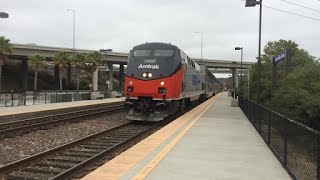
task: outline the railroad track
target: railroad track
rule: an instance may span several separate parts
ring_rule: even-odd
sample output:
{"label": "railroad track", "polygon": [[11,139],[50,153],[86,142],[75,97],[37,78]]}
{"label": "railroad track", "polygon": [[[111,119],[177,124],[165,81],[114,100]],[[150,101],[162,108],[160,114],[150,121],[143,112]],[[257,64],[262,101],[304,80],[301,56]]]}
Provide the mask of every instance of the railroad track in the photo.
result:
{"label": "railroad track", "polygon": [[122,147],[122,146],[148,132],[158,126],[158,124],[152,123],[138,123],[130,122],[86,137],[64,145],[46,151],[29,157],[24,159],[7,164],[4,166],[0,167],[0,178],[5,179],[65,179],[70,178],[76,173],[100,160],[116,150]]}
{"label": "railroad track", "polygon": [[97,107],[86,109],[64,113],[60,113],[51,115],[46,115],[38,117],[21,120],[2,123],[0,123],[0,138],[3,137],[13,136],[19,134],[29,132],[33,130],[38,129],[42,127],[46,127],[69,121],[73,121],[81,119],[85,119],[87,117],[91,117],[95,115],[97,115],[108,112],[113,112],[121,110],[123,110],[123,104],[116,104],[116,105]]}

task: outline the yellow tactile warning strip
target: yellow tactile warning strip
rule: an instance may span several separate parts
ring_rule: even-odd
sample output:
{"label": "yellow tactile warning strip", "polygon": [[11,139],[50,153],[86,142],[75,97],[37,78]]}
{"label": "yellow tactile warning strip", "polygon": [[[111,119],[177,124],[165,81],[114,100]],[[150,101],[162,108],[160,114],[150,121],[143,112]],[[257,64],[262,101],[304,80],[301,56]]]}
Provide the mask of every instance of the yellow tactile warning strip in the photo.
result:
{"label": "yellow tactile warning strip", "polygon": [[[218,98],[214,98],[214,100],[213,98],[205,108],[192,120],[190,124],[186,127],[160,152],[139,172],[132,178],[135,180],[141,180],[145,178],[156,166],[167,154],[181,139],[192,127],[200,118],[207,110],[213,102],[214,103],[217,99]],[[221,95],[220,93],[217,97]]]}
{"label": "yellow tactile warning strip", "polygon": [[0,108],[0,116],[11,115],[13,115],[25,113],[30,113],[44,111],[61,109],[68,108],[76,107],[81,106],[93,105],[97,104],[117,102],[124,101],[124,98],[106,98],[108,99],[94,100],[76,101],[72,102],[56,103],[41,104],[26,106],[6,107]]}
{"label": "yellow tactile warning strip", "polygon": [[[81,179],[85,180],[108,179],[119,179],[138,163],[151,153],[164,142],[173,135],[176,131],[182,127],[187,123],[192,122],[190,128],[188,125],[187,127],[183,135],[178,134],[181,136],[179,139],[175,140],[175,137],[173,141],[177,141],[189,130],[196,121],[193,119],[198,119],[207,109],[213,103],[220,97],[220,93],[212,98],[190,111],[148,137],[134,146],[130,148],[121,154]],[[167,153],[163,153],[162,152],[163,156]],[[167,148],[167,151],[171,150]],[[176,144],[175,142],[172,147]]]}

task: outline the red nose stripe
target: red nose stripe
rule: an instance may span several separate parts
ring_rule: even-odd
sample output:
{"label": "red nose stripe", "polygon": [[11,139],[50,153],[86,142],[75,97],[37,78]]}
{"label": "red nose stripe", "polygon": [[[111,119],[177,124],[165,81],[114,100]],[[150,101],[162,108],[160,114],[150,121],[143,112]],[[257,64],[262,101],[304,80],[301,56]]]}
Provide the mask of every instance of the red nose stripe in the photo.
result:
{"label": "red nose stripe", "polygon": [[[126,96],[133,97],[147,97],[158,98],[162,98],[164,94],[158,93],[158,88],[161,87],[165,87],[166,89],[166,99],[176,98],[180,97],[182,81],[183,77],[183,68],[182,68],[177,72],[169,77],[156,79],[154,80],[141,80],[125,76],[125,83],[124,88]],[[133,86],[133,92],[127,92],[127,90],[128,86]],[[164,86],[161,86],[160,84],[161,80],[165,82]],[[128,85],[131,80],[132,81],[132,85]]]}

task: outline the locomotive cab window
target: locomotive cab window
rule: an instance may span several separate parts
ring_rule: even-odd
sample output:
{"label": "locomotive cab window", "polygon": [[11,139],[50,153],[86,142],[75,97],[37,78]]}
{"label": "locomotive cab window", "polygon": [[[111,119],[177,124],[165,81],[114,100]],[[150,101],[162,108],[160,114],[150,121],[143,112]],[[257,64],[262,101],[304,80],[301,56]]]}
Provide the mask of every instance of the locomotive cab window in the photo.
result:
{"label": "locomotive cab window", "polygon": [[150,56],[151,52],[151,50],[135,50],[133,54],[134,54],[135,57],[146,57]]}
{"label": "locomotive cab window", "polygon": [[154,56],[169,57],[173,56],[174,52],[174,50],[154,50]]}

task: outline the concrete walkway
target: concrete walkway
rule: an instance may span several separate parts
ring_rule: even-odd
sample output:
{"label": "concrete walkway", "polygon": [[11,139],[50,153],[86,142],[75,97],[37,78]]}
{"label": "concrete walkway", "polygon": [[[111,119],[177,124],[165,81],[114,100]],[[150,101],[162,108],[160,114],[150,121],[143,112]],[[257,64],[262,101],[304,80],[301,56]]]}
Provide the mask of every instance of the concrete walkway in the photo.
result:
{"label": "concrete walkway", "polygon": [[187,133],[171,150],[149,174],[145,179],[152,180],[175,179],[229,179],[281,179],[291,179],[257,132],[238,107],[231,107],[231,98],[224,93],[202,116]]}

